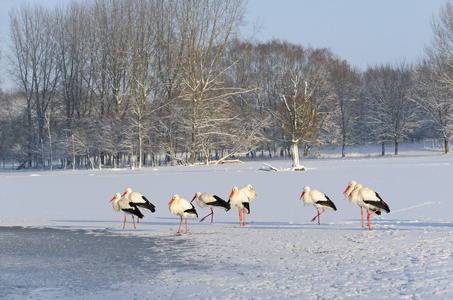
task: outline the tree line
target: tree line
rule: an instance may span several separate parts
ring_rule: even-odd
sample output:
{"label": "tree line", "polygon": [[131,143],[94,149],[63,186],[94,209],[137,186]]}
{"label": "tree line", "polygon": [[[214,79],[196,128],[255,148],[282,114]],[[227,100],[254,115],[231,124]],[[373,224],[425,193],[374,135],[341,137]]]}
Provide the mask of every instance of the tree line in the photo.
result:
{"label": "tree line", "polygon": [[346,156],[346,146],[367,143],[381,144],[384,156],[386,143],[392,145],[397,156],[399,142],[428,138],[442,139],[447,154],[452,133],[453,86],[451,46],[453,10],[448,2],[432,24],[434,38],[423,59],[415,65],[400,63],[370,66],[364,71],[357,70],[329,49],[307,47],[279,40],[261,42],[241,37],[247,5],[246,0],[84,0],[49,9],[42,6],[25,6],[10,11],[10,36],[4,61],[15,84],[15,89],[0,92],[0,119],[1,133],[0,156],[3,166],[11,164],[19,168],[91,168],[169,164],[219,163],[233,157],[292,157],[294,168],[299,165],[299,148],[306,157],[312,148],[333,145],[342,146],[342,156]]}

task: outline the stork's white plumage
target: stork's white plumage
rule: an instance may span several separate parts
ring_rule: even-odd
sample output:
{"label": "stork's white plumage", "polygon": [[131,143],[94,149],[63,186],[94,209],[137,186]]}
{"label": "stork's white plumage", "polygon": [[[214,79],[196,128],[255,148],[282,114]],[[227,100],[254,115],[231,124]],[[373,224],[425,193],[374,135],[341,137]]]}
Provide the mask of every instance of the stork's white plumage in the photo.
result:
{"label": "stork's white plumage", "polygon": [[360,197],[361,196],[362,200],[365,204],[369,205],[370,209],[383,210],[387,213],[390,213],[390,209],[388,205],[384,202],[378,193],[371,189],[367,187],[362,187],[359,192]]}
{"label": "stork's white plumage", "polygon": [[126,199],[121,197],[121,193],[116,193],[115,196],[108,202],[113,202],[113,208],[115,211],[119,211],[123,213],[124,214],[124,218],[123,229],[125,229],[126,217],[127,214],[130,214],[132,216],[134,227],[135,230],[136,228],[134,217],[135,214],[139,220],[140,219],[143,218],[143,214],[141,212],[134,203],[130,202]]}
{"label": "stork's white plumage", "polygon": [[210,214],[211,216],[211,223],[213,223],[213,207],[220,207],[226,210],[227,212],[230,208],[230,204],[218,196],[210,193],[206,193],[196,192],[195,196],[193,198],[190,203],[191,203],[196,199],[197,203],[200,208],[203,208],[207,206],[211,209],[211,213],[201,219],[200,222],[204,221]]}
{"label": "stork's white plumage", "polygon": [[247,184],[246,186],[240,188],[239,191],[245,193],[249,200],[250,201],[254,200],[257,195],[252,187],[252,185],[251,184]]}
{"label": "stork's white plumage", "polygon": [[[371,231],[370,220],[371,215],[375,213],[379,215],[381,214],[381,209],[388,213],[390,212],[388,205],[382,200],[378,193],[367,187],[363,187],[359,184],[357,184],[352,192],[350,196],[360,206],[367,209],[367,226]],[[362,220],[362,228],[363,226],[363,218]]]}
{"label": "stork's white plumage", "polygon": [[198,216],[194,206],[188,201],[185,199],[179,197],[179,195],[175,194],[172,198],[170,202],[168,204],[170,213],[180,216],[181,220],[179,228],[177,234],[180,234],[180,229],[182,224],[183,218],[184,217],[185,218],[186,232],[187,233],[188,232],[187,227],[187,217],[190,217],[197,218]]}
{"label": "stork's white plumage", "polygon": [[137,192],[132,192],[131,188],[127,188],[123,194],[122,197],[126,198],[129,201],[134,203],[140,208],[142,208],[147,211],[154,213],[155,211],[155,207],[146,197],[141,194]]}
{"label": "stork's white plumage", "polygon": [[354,203],[352,198],[350,196],[354,188],[357,184],[355,181],[350,181],[347,187],[343,193],[348,201],[349,202],[352,204],[356,204],[357,206],[357,203]]}
{"label": "stork's white plumage", "polygon": [[[359,204],[359,199],[357,196],[358,192],[353,195],[352,197],[354,189],[357,185],[358,184],[354,181],[350,181],[347,187],[343,193],[348,201],[352,204],[357,205],[359,206],[361,210],[362,226],[363,227],[364,227],[363,216],[363,206],[359,205],[364,203],[362,202]],[[360,187],[361,189],[361,184]]]}
{"label": "stork's white plumage", "polygon": [[240,191],[237,187],[233,187],[232,191],[229,197],[229,203],[231,207],[235,206],[238,208],[239,216],[239,225],[241,226],[245,226],[245,214],[249,214],[250,210],[249,199],[246,194]]}
{"label": "stork's white plumage", "polygon": [[[305,186],[299,200],[303,198],[304,205],[312,205],[316,207],[318,214],[310,221],[314,221],[317,217],[318,219],[318,224],[320,224],[320,213],[321,215],[325,211],[326,207],[327,209],[336,211],[337,210],[334,203],[323,193],[317,190],[311,190],[309,186]],[[319,208],[323,208],[322,212],[319,212]]]}
{"label": "stork's white plumage", "polygon": [[361,200],[367,207],[367,219],[369,230],[371,230],[370,222],[370,218],[373,213],[380,214],[380,211],[383,210],[387,213],[389,213],[390,209],[388,205],[382,200],[378,193],[371,189],[366,187],[362,187],[359,191],[359,196]]}

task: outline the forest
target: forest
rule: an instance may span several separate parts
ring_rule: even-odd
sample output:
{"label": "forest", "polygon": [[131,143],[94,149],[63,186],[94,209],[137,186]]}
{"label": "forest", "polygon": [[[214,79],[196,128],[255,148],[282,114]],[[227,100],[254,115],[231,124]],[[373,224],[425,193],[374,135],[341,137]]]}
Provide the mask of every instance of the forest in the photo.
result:
{"label": "forest", "polygon": [[84,0],[53,8],[25,5],[9,12],[9,39],[1,42],[0,60],[14,84],[14,88],[0,90],[0,158],[3,168],[26,169],[56,169],[136,167],[184,164],[216,164],[240,157],[257,158],[291,157],[294,168],[298,166],[300,157],[309,156],[311,149],[333,145],[340,147],[342,156],[346,156],[346,146],[360,144],[376,144],[386,154],[386,144],[396,156],[399,143],[429,139],[441,140],[447,154],[453,131],[453,7],[448,1],[432,20],[432,43],[426,46],[424,57],[415,63],[399,62],[370,66],[365,70],[356,69],[329,49],[304,46],[277,39],[264,42],[241,36],[247,5],[247,0]]}

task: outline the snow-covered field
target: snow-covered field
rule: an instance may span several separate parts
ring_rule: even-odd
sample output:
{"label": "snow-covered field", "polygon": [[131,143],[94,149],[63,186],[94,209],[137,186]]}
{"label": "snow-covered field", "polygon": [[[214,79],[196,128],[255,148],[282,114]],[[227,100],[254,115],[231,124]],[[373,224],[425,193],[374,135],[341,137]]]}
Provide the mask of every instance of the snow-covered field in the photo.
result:
{"label": "snow-covered field", "polygon": [[[311,299],[327,298],[348,299],[453,299],[453,156],[434,151],[402,150],[399,156],[352,155],[348,158],[328,157],[300,161],[308,169],[303,172],[261,172],[262,162],[250,162],[234,165],[183,167],[162,167],[157,169],[32,172],[0,172],[0,298],[11,299],[36,298],[109,299],[209,298],[232,299],[264,299],[289,297]],[[167,204],[175,193],[190,201],[197,191],[214,193],[227,199],[233,186],[243,186],[248,183],[252,184],[258,196],[251,204],[251,214],[246,217],[247,227],[239,227],[237,208],[227,212],[215,208],[214,224],[189,219],[189,234],[176,235],[180,218],[169,213]],[[360,209],[345,200],[342,193],[351,179],[377,191],[390,207],[391,213],[372,217],[371,231],[361,227]],[[155,214],[147,213],[134,230],[129,216],[123,231],[123,215],[112,210],[110,200],[116,192],[123,192],[128,187],[143,194],[158,208]],[[310,221],[317,212],[313,206],[304,206],[299,198],[305,185],[323,192],[336,204],[338,211],[327,211],[321,215],[321,225]],[[276,167],[289,168],[290,160],[265,161]],[[210,212],[196,206],[200,218]]]}

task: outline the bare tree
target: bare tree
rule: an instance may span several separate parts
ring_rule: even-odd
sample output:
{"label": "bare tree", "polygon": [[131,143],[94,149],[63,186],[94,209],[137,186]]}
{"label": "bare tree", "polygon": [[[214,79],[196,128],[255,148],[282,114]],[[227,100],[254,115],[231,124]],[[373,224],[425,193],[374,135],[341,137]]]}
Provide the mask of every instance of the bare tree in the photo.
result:
{"label": "bare tree", "polygon": [[299,154],[299,146],[300,142],[312,143],[323,126],[328,114],[326,102],[330,100],[327,78],[328,74],[327,66],[332,56],[331,52],[324,49],[311,49],[292,44],[273,41],[263,50],[262,63],[271,62],[266,72],[271,72],[274,77],[272,81],[268,81],[264,89],[264,97],[268,99],[266,105],[267,112],[273,116],[275,124],[280,128],[283,134],[282,138],[291,144],[292,163],[294,169],[300,166]]}
{"label": "bare tree", "polygon": [[382,155],[385,155],[385,142],[394,142],[394,154],[398,156],[398,146],[400,141],[404,141],[414,128],[420,124],[420,120],[418,114],[418,109],[410,99],[409,94],[411,87],[411,69],[403,63],[395,68],[390,65],[383,65],[368,69],[365,73],[365,96],[368,103],[368,109],[366,113],[367,120],[371,126],[370,131],[376,136],[378,141],[382,144]]}
{"label": "bare tree", "polygon": [[416,72],[417,84],[414,95],[416,102],[429,114],[436,125],[439,133],[444,141],[444,149],[445,153],[449,153],[449,141],[452,137],[453,133],[453,119],[452,115],[453,111],[453,50],[453,6],[450,2],[446,2],[441,8],[437,17],[433,17],[431,24],[433,35],[431,43],[425,50],[427,57],[420,65]]}
{"label": "bare tree", "polygon": [[[2,60],[2,52],[0,47],[0,61],[1,63]],[[2,79],[0,76],[0,92],[2,92],[1,89],[2,83]],[[0,43],[0,46],[1,46],[2,43]]]}
{"label": "bare tree", "polygon": [[330,76],[329,79],[332,90],[332,95],[333,99],[331,108],[333,119],[339,131],[340,140],[340,144],[342,147],[342,157],[346,156],[345,149],[346,145],[351,144],[353,128],[357,119],[356,104],[359,98],[360,77],[358,73],[351,68],[347,61],[343,60],[336,60],[330,65],[329,72]]}
{"label": "bare tree", "polygon": [[128,72],[131,81],[132,115],[133,132],[137,142],[137,149],[138,167],[142,167],[143,161],[143,147],[144,141],[148,134],[150,127],[146,120],[151,115],[147,105],[157,97],[158,74],[159,70],[157,66],[158,62],[157,56],[159,37],[163,33],[159,30],[163,27],[158,22],[162,22],[161,17],[161,11],[154,1],[142,0],[135,0],[131,2],[128,19],[131,24],[129,27],[128,39],[130,52],[128,56],[129,59],[127,64]]}
{"label": "bare tree", "polygon": [[67,8],[57,9],[55,12],[55,17],[59,25],[55,29],[57,37],[60,75],[58,89],[60,95],[61,95],[64,114],[66,120],[65,125],[67,130],[71,130],[74,118],[79,119],[94,112],[94,107],[90,94],[92,87],[92,81],[93,75],[89,66],[89,50],[88,46],[91,32],[90,25],[89,14],[85,12],[83,4],[75,2],[71,2]]}
{"label": "bare tree", "polygon": [[112,113],[117,115],[118,119],[122,120],[125,116],[129,102],[131,80],[128,76],[128,71],[127,64],[129,52],[128,36],[130,23],[128,19],[128,13],[131,9],[129,1],[99,0],[95,0],[93,5],[91,6],[90,17],[93,21],[91,29],[91,34],[88,47],[91,54],[91,63],[95,67],[96,76],[94,83],[93,89],[99,101],[98,114],[103,115]]}
{"label": "bare tree", "polygon": [[[444,70],[440,71],[440,63],[434,63],[428,60],[424,60],[415,70],[414,75],[414,83],[413,88],[411,91],[411,98],[421,107],[422,111],[426,112],[428,117],[429,122],[433,123],[439,136],[443,139],[444,151],[446,154],[450,152],[449,146],[449,142],[453,136],[453,86],[440,78],[443,78],[448,70]],[[446,64],[445,68],[449,68]]]}
{"label": "bare tree", "polygon": [[431,44],[426,49],[426,53],[433,63],[437,64],[438,79],[450,85],[453,85],[453,72],[450,70],[453,69],[453,5],[447,1],[443,7],[442,5],[437,18],[433,17],[431,24],[431,27],[433,31],[433,36]]}
{"label": "bare tree", "polygon": [[[235,108],[235,119],[229,126],[240,124],[238,130],[243,129],[249,137],[247,140],[247,146],[243,145],[242,152],[248,153],[252,157],[256,157],[256,150],[261,149],[267,149],[271,158],[274,153],[270,146],[271,142],[265,133],[267,127],[271,126],[271,117],[262,104],[258,99],[260,95],[258,85],[256,67],[258,66],[255,54],[255,47],[251,42],[234,39],[228,48],[228,52],[227,56],[229,60],[233,60],[238,62],[229,70],[229,78],[228,85],[239,89],[245,91],[234,96],[230,105]],[[225,146],[220,145],[219,150],[215,152],[217,156],[222,156]],[[238,131],[239,136],[243,134]],[[240,141],[240,138],[235,139]]]}
{"label": "bare tree", "polygon": [[202,150],[199,142],[202,135],[207,138],[212,128],[210,124],[225,120],[223,116],[227,110],[227,102],[228,96],[239,92],[235,89],[229,91],[223,84],[226,79],[228,69],[237,62],[235,61],[226,64],[224,60],[225,52],[228,43],[237,31],[242,22],[245,12],[245,0],[195,0],[193,1],[182,1],[179,5],[179,12],[178,19],[180,37],[184,44],[184,54],[179,64],[184,73],[182,78],[184,86],[183,98],[190,105],[186,105],[187,111],[187,125],[190,131],[190,163],[193,164],[195,159],[195,153]]}
{"label": "bare tree", "polygon": [[[39,165],[43,165],[44,161],[44,154],[41,150],[46,136],[45,132],[46,116],[48,110],[54,98],[59,73],[57,57],[55,51],[57,47],[53,29],[53,19],[50,12],[45,10],[42,6],[36,6],[32,8],[24,5],[18,10],[11,10],[10,15],[11,43],[10,48],[12,65],[17,82],[24,92],[27,100],[27,116],[29,140],[28,148],[29,156],[29,166],[31,166],[33,152],[40,153]],[[36,136],[34,129],[36,124]]]}
{"label": "bare tree", "polygon": [[155,30],[158,32],[156,45],[157,49],[156,53],[157,67],[156,75],[158,76],[156,95],[150,110],[155,114],[152,119],[153,129],[153,135],[149,138],[155,142],[149,147],[156,152],[163,152],[165,155],[165,163],[174,163],[177,149],[183,143],[182,130],[178,129],[183,127],[182,117],[184,115],[181,103],[181,79],[184,72],[180,67],[180,62],[183,61],[183,57],[185,42],[180,36],[178,20],[177,16],[179,8],[176,1],[157,1],[156,5],[159,12]]}

